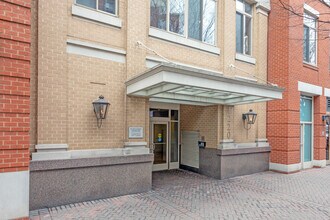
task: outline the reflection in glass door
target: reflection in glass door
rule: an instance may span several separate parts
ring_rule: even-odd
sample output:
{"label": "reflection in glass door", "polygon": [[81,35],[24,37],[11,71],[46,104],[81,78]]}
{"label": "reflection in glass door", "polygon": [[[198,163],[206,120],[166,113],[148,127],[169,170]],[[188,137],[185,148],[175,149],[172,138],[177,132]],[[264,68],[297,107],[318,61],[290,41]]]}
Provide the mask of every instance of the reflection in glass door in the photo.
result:
{"label": "reflection in glass door", "polygon": [[302,168],[308,168],[312,167],[313,149],[313,133],[312,129],[313,121],[313,110],[312,112],[313,104],[312,97],[302,96],[301,95],[300,102],[300,130],[301,154],[301,158]]}
{"label": "reflection in glass door", "polygon": [[179,167],[179,120],[179,114],[178,110],[171,110],[170,125],[171,129],[170,130],[170,138],[171,142],[170,149],[170,160],[169,169],[178,169]]}
{"label": "reflection in glass door", "polygon": [[326,134],[326,157],[327,165],[330,164],[330,157],[329,142],[329,126],[330,126],[327,122],[325,126]]}
{"label": "reflection in glass door", "polygon": [[153,123],[152,128],[152,141],[154,157],[154,170],[160,170],[167,169],[168,165],[168,137],[168,133],[167,122],[160,122],[156,123]]}

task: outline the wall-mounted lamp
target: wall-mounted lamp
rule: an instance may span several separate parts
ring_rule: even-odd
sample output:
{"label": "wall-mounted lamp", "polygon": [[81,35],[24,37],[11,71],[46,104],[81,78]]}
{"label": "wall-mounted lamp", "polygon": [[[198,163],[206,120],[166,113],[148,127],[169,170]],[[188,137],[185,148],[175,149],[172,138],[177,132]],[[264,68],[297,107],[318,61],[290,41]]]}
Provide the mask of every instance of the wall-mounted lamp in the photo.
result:
{"label": "wall-mounted lamp", "polygon": [[[244,123],[244,128],[246,129],[250,129],[252,125],[253,124],[255,123],[257,115],[258,114],[252,111],[254,110],[250,109],[248,113],[246,113],[242,114],[242,118]],[[246,127],[245,125],[246,123]]]}
{"label": "wall-mounted lamp", "polygon": [[101,95],[98,100],[96,100],[92,103],[93,105],[95,115],[97,119],[97,124],[98,128],[101,128],[102,124],[102,120],[106,118],[107,113],[108,109],[108,107],[110,104],[106,99],[105,101],[104,96]]}
{"label": "wall-mounted lamp", "polygon": [[330,124],[330,115],[323,115],[322,118],[323,123],[325,120],[327,126],[328,125]]}

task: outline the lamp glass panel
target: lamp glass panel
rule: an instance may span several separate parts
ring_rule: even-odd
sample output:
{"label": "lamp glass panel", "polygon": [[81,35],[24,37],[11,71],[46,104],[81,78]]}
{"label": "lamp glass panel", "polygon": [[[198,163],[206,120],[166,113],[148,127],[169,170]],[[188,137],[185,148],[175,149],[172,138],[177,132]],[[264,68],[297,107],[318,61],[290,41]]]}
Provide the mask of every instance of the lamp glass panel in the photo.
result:
{"label": "lamp glass panel", "polygon": [[106,115],[107,108],[107,104],[102,104],[100,110],[100,115],[102,119],[105,119]]}
{"label": "lamp glass panel", "polygon": [[250,114],[247,115],[248,123],[249,124],[253,124],[254,120],[253,121],[254,115]]}
{"label": "lamp glass panel", "polygon": [[100,112],[101,112],[100,108],[101,108],[100,104],[96,103],[92,105],[94,105],[94,111],[97,118],[97,119],[101,119],[101,117]]}

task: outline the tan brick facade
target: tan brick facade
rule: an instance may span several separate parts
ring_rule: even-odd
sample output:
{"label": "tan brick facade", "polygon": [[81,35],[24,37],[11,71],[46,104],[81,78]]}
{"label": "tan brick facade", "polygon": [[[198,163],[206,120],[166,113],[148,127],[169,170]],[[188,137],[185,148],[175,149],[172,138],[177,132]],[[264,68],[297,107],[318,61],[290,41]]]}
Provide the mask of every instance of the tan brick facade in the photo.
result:
{"label": "tan brick facade", "polygon": [[[72,10],[74,0],[66,1],[44,0],[32,1],[33,10],[37,13],[33,23],[36,34],[32,52],[38,57],[32,60],[31,139],[31,150],[37,144],[56,144],[65,143],[69,145],[69,149],[89,149],[122,147],[125,141],[149,141],[149,101],[145,99],[126,96],[126,87],[124,83],[133,76],[140,74],[146,70],[146,56],[156,56],[144,48],[136,46],[138,40],[171,61],[222,72],[227,76],[236,76],[251,77],[246,73],[228,67],[232,64],[262,79],[267,79],[267,13],[253,6],[253,50],[252,55],[256,60],[256,65],[235,60],[235,22],[235,1],[217,0],[217,11],[216,46],[222,51],[218,55],[148,36],[149,26],[150,5],[149,1],[137,0],[119,0],[119,11],[118,16],[122,23],[122,28],[115,27],[73,15]],[[227,114],[223,112],[223,106],[200,107],[183,105],[181,109],[181,129],[194,130],[200,130],[208,143],[208,147],[216,148],[222,139],[233,139],[237,142],[253,142],[257,139],[266,138],[266,103],[230,107]],[[68,40],[75,40],[124,51],[125,62],[118,62],[75,54],[68,52]],[[91,103],[101,94],[111,103],[110,109],[101,129],[97,129],[96,122]],[[242,113],[247,112],[252,107],[258,114],[257,123],[248,131],[243,128]],[[142,126],[145,132],[143,139],[128,140],[128,130],[129,126]],[[191,114],[197,117],[191,118]]]}

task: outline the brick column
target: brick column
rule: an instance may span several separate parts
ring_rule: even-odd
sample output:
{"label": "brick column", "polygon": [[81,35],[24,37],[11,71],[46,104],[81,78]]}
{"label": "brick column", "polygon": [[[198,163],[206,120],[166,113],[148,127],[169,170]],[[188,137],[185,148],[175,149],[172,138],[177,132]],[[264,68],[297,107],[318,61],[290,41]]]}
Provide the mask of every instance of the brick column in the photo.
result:
{"label": "brick column", "polygon": [[313,159],[315,160],[315,166],[325,166],[326,152],[326,146],[325,127],[325,122],[322,122],[322,115],[325,115],[326,111],[326,97],[324,96],[316,96],[314,99],[314,155]]}
{"label": "brick column", "polygon": [[[145,64],[146,50],[145,48],[137,46],[137,41],[147,44],[146,34],[147,30],[145,29],[150,25],[147,23],[148,17],[149,1],[135,0],[129,0],[127,3],[127,52],[126,60],[127,80],[131,78],[135,75],[140,74],[147,69]],[[148,100],[142,98],[130,97],[126,96],[126,134],[125,141],[139,142],[140,141],[149,141],[149,117],[148,108],[149,104]],[[128,129],[130,126],[137,127],[143,127],[145,132],[144,138],[140,139],[128,139]],[[138,8],[135,6],[139,6]]]}
{"label": "brick column", "polygon": [[0,0],[0,205],[1,219],[27,218],[29,214],[29,134],[30,71],[30,0],[21,1],[17,0],[6,1]]}
{"label": "brick column", "polygon": [[234,106],[223,106],[222,122],[222,126],[223,126],[221,130],[219,130],[223,133],[218,136],[222,137],[222,139],[220,139],[220,145],[219,145],[221,149],[232,148],[234,145]]}

